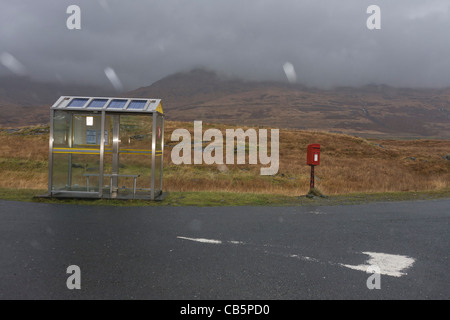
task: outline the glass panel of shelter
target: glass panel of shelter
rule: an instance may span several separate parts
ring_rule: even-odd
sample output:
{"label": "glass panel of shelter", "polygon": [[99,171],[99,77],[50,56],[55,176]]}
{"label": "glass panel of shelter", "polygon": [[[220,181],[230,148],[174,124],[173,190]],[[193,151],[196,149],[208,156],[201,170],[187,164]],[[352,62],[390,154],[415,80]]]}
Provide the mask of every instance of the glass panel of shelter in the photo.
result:
{"label": "glass panel of shelter", "polygon": [[53,149],[52,156],[53,160],[52,164],[52,192],[70,190],[69,181],[69,162],[70,154],[66,152],[62,152],[67,148],[70,148],[71,144],[71,137],[72,127],[71,114],[63,111],[55,111],[53,119]]}
{"label": "glass panel of shelter", "polygon": [[[99,193],[100,154],[101,134],[101,114],[75,114],[71,112],[55,111],[54,117],[53,148],[52,156],[53,162],[52,191],[61,191]],[[110,130],[109,125],[105,125],[105,146],[111,145]],[[110,122],[110,116],[104,120],[109,124]]]}
{"label": "glass panel of shelter", "polygon": [[120,115],[118,156],[119,160],[119,172],[117,184],[117,195],[121,198],[140,198],[149,196],[151,187],[151,165],[152,119],[152,115],[138,114],[131,115],[127,114]]}
{"label": "glass panel of shelter", "polygon": [[[116,114],[112,112],[105,115],[104,134],[105,140],[103,160],[103,187],[102,191],[104,197],[133,198],[146,198],[150,196],[151,186],[152,158],[152,137],[153,119],[152,115],[140,114]],[[52,192],[83,192],[99,196],[101,149],[101,113],[83,113],[55,110],[54,117],[53,149]],[[161,148],[161,143],[158,142],[156,156]],[[160,183],[158,179],[155,189],[160,189]],[[160,120],[157,127],[163,130]],[[158,168],[161,160],[157,160]],[[162,135],[158,131],[156,135]],[[157,159],[162,159],[158,155]]]}

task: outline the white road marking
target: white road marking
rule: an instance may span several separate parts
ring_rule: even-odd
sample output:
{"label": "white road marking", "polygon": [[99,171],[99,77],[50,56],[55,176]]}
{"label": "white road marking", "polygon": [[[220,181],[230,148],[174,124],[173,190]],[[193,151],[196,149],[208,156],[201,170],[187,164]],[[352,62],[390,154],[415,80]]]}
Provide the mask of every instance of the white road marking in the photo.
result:
{"label": "white road marking", "polygon": [[233,244],[246,244],[244,242],[240,241],[235,241],[231,240],[233,241],[228,241],[228,243]]}
{"label": "white road marking", "polygon": [[211,239],[197,238],[192,238],[177,236],[177,238],[187,240],[198,242],[204,243],[215,244],[222,244],[222,241],[218,240]]}
{"label": "white road marking", "polygon": [[301,256],[296,254],[292,254],[288,256],[291,258],[296,258],[304,261],[319,262],[319,260],[317,260],[317,259],[306,256]]}
{"label": "white road marking", "polygon": [[[362,252],[370,257],[365,264],[359,265],[352,265],[330,262],[326,262],[331,265],[337,265],[351,269],[366,272],[368,272],[369,268],[376,265],[380,270],[380,274],[396,277],[407,275],[405,271],[413,265],[416,260],[407,256],[373,252]],[[197,242],[211,244],[220,244],[227,243],[237,245],[244,245],[247,243],[235,240],[225,241],[212,239],[198,238],[193,238],[177,236],[178,239],[182,239]],[[286,257],[298,259],[309,262],[324,263],[312,257],[297,255],[299,254],[290,254],[286,255],[282,254]],[[263,250],[265,253],[274,254],[280,254],[278,253]],[[274,246],[266,244],[262,247],[272,247]]]}
{"label": "white road marking", "polygon": [[380,269],[380,274],[396,277],[400,277],[408,274],[403,271],[411,267],[415,261],[413,258],[406,256],[381,253],[371,252],[362,252],[362,253],[370,256],[369,260],[367,260],[365,264],[359,265],[355,265],[339,264],[342,266],[352,269],[366,272],[370,266],[378,266]]}
{"label": "white road marking", "polygon": [[[211,239],[199,238],[191,238],[187,237],[177,236],[177,238],[187,240],[204,243],[215,244],[223,244],[224,242],[220,240]],[[237,245],[244,245],[245,243],[241,241],[231,240],[229,241],[225,241],[225,243],[227,243]]]}

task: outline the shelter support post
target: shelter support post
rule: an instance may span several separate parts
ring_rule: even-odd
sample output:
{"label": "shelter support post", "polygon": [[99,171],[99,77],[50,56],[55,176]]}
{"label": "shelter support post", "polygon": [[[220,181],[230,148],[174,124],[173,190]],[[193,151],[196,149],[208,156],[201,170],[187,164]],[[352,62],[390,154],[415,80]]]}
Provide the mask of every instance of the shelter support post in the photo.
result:
{"label": "shelter support post", "polygon": [[110,191],[111,189],[111,198],[117,198],[118,190],[118,186],[119,164],[119,143],[120,143],[119,139],[120,117],[119,115],[114,115],[110,118],[112,118],[112,135],[113,139],[112,144],[112,172]]}

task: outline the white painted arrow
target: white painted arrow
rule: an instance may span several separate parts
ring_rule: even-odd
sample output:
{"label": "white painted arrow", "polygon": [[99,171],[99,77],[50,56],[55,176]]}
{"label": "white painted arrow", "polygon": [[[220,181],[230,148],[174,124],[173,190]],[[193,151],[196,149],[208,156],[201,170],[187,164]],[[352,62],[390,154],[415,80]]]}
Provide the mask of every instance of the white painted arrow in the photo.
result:
{"label": "white painted arrow", "polygon": [[[371,271],[375,265],[380,274],[396,277],[407,275],[405,271],[413,265],[415,261],[413,258],[407,256],[373,252],[361,252],[370,257],[363,265],[351,265],[339,263],[327,262],[328,264],[337,265],[351,269],[366,272],[371,272]],[[226,243],[238,245],[246,245],[246,242],[236,241],[225,241],[212,239],[198,238],[193,238],[178,236],[176,237],[180,239],[209,244],[221,244]],[[309,257],[296,254],[290,254],[284,256],[299,259],[305,261],[322,263],[319,260]],[[267,253],[275,254],[279,255],[280,254],[264,250]],[[262,247],[272,247],[266,244]]]}
{"label": "white painted arrow", "polygon": [[362,252],[362,253],[370,256],[369,260],[367,260],[365,264],[359,265],[355,265],[339,264],[342,266],[352,269],[366,272],[370,267],[375,266],[379,267],[380,271],[380,274],[396,277],[400,277],[407,274],[404,271],[412,266],[415,261],[413,258],[406,256],[372,252]]}

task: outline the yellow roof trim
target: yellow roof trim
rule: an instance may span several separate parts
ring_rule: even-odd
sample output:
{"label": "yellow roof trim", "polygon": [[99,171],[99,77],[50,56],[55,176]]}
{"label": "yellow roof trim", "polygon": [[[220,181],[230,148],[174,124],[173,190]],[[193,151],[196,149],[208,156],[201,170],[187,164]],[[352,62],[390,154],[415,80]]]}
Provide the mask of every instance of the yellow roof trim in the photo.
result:
{"label": "yellow roof trim", "polygon": [[158,112],[162,114],[164,114],[163,111],[162,107],[161,102],[160,102],[157,107],[156,110]]}

